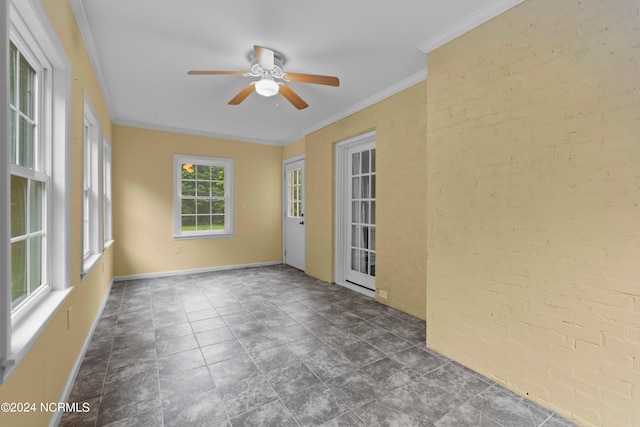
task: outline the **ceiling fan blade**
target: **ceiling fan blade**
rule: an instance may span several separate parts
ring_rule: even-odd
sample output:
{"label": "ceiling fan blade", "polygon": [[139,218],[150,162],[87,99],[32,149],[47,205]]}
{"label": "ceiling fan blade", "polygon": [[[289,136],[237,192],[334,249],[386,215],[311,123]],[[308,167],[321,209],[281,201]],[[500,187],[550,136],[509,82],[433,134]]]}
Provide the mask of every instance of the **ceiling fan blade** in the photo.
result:
{"label": "ceiling fan blade", "polygon": [[192,70],[187,72],[188,75],[243,75],[246,73],[242,71],[211,71],[203,70],[205,71],[199,70]]}
{"label": "ceiling fan blade", "polygon": [[261,68],[267,71],[272,70],[275,64],[274,61],[274,52],[270,49],[260,46],[254,45],[254,49],[256,57]]}
{"label": "ceiling fan blade", "polygon": [[280,88],[279,92],[295,107],[300,110],[308,107],[308,104],[301,98],[291,89],[287,86],[279,82]]}
{"label": "ceiling fan blade", "polygon": [[244,101],[252,92],[253,94],[255,84],[253,81],[252,83],[248,85],[244,88],[232,99],[228,102],[228,104],[233,105],[237,105]]}
{"label": "ceiling fan blade", "polygon": [[282,77],[286,80],[296,82],[318,84],[331,86],[338,87],[340,83],[338,78],[333,76],[327,76],[310,74],[296,73],[285,73]]}

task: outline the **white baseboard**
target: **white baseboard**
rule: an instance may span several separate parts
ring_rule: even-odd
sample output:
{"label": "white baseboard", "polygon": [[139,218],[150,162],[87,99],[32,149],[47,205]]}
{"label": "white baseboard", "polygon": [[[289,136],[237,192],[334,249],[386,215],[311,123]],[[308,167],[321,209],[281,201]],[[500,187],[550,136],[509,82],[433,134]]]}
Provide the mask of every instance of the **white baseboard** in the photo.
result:
{"label": "white baseboard", "polygon": [[[60,397],[59,402],[67,402],[73,387],[76,378],[89,345],[92,339],[93,335],[107,302],[114,281],[112,279],[104,296],[99,309],[96,315],[78,356],[73,367],[69,377]],[[55,427],[59,425],[63,412],[59,411],[55,411],[49,422],[49,427]]]}
{"label": "white baseboard", "polygon": [[118,276],[114,277],[114,281],[119,281],[165,277],[188,274],[194,274],[227,270],[247,268],[251,268],[269,266],[284,264],[282,261],[273,261],[269,262],[247,264],[223,266],[181,270],[166,271],[162,272],[137,274],[132,275]]}

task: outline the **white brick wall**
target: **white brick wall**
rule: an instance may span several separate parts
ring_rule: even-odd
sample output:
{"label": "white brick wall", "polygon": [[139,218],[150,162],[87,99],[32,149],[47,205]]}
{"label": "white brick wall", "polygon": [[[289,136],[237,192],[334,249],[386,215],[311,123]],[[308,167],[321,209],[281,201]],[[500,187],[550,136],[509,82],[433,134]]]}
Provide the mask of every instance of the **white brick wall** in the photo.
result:
{"label": "white brick wall", "polygon": [[559,411],[584,426],[640,426],[640,2],[628,0],[590,0],[574,1],[530,0],[429,54],[428,104],[427,193],[427,311],[429,346],[499,381],[519,393]]}

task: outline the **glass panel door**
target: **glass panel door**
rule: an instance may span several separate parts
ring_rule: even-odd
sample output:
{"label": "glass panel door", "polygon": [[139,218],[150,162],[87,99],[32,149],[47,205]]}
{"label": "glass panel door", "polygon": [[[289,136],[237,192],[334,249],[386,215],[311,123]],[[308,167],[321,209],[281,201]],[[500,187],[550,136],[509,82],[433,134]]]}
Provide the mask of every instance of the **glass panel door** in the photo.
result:
{"label": "glass panel door", "polygon": [[348,150],[348,168],[350,182],[348,186],[348,216],[349,221],[347,241],[348,247],[347,254],[348,258],[346,280],[371,290],[375,289],[375,270],[376,264],[375,241],[376,230],[375,221],[376,172],[375,165],[375,149],[372,142],[353,147]]}

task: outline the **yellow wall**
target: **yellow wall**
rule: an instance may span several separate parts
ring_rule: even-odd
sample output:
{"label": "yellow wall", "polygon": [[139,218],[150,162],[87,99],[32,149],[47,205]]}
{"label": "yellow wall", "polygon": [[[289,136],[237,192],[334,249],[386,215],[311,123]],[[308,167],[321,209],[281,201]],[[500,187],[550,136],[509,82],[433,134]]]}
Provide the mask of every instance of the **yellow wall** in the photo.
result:
{"label": "yellow wall", "polygon": [[286,145],[282,147],[282,160],[301,155],[305,153],[305,138],[301,138],[301,139]]}
{"label": "yellow wall", "polygon": [[635,0],[565,2],[538,0],[528,1],[429,54],[428,105],[428,221],[427,306],[428,346],[577,421],[581,426],[640,426],[640,67],[640,10]]}
{"label": "yellow wall", "polygon": [[[86,91],[101,121],[104,134],[111,138],[111,122],[68,0],[48,0],[43,2],[47,14],[69,58],[72,68],[71,140],[70,144],[72,169],[71,198],[71,282],[73,288],[69,296],[23,360],[6,383],[0,386],[0,402],[53,402],[59,401],[65,385],[112,279],[112,262],[113,252],[110,248],[104,252],[101,262],[80,283],[81,236],[82,224],[81,220],[83,117],[84,92]],[[0,413],[0,425],[23,426],[48,425],[50,414],[39,412],[24,414],[12,414]],[[72,307],[71,329],[67,330],[67,310]]]}
{"label": "yellow wall", "polygon": [[353,136],[375,129],[376,133],[376,172],[377,176],[376,223],[376,289],[388,291],[388,300],[376,297],[379,301],[425,319],[426,237],[426,83],[422,82],[346,118],[321,129],[307,136],[305,144],[307,197],[306,202],[307,229],[306,264],[308,274],[326,281],[334,282],[334,151],[335,143]]}
{"label": "yellow wall", "polygon": [[[113,151],[114,174],[113,183],[114,198],[115,276],[121,276],[282,261],[281,181],[282,147],[278,147],[120,126],[114,126]],[[173,154],[180,154],[234,158],[234,221],[235,237],[210,239],[174,240],[172,236],[173,176]],[[176,245],[181,246],[182,252],[176,253]]]}

